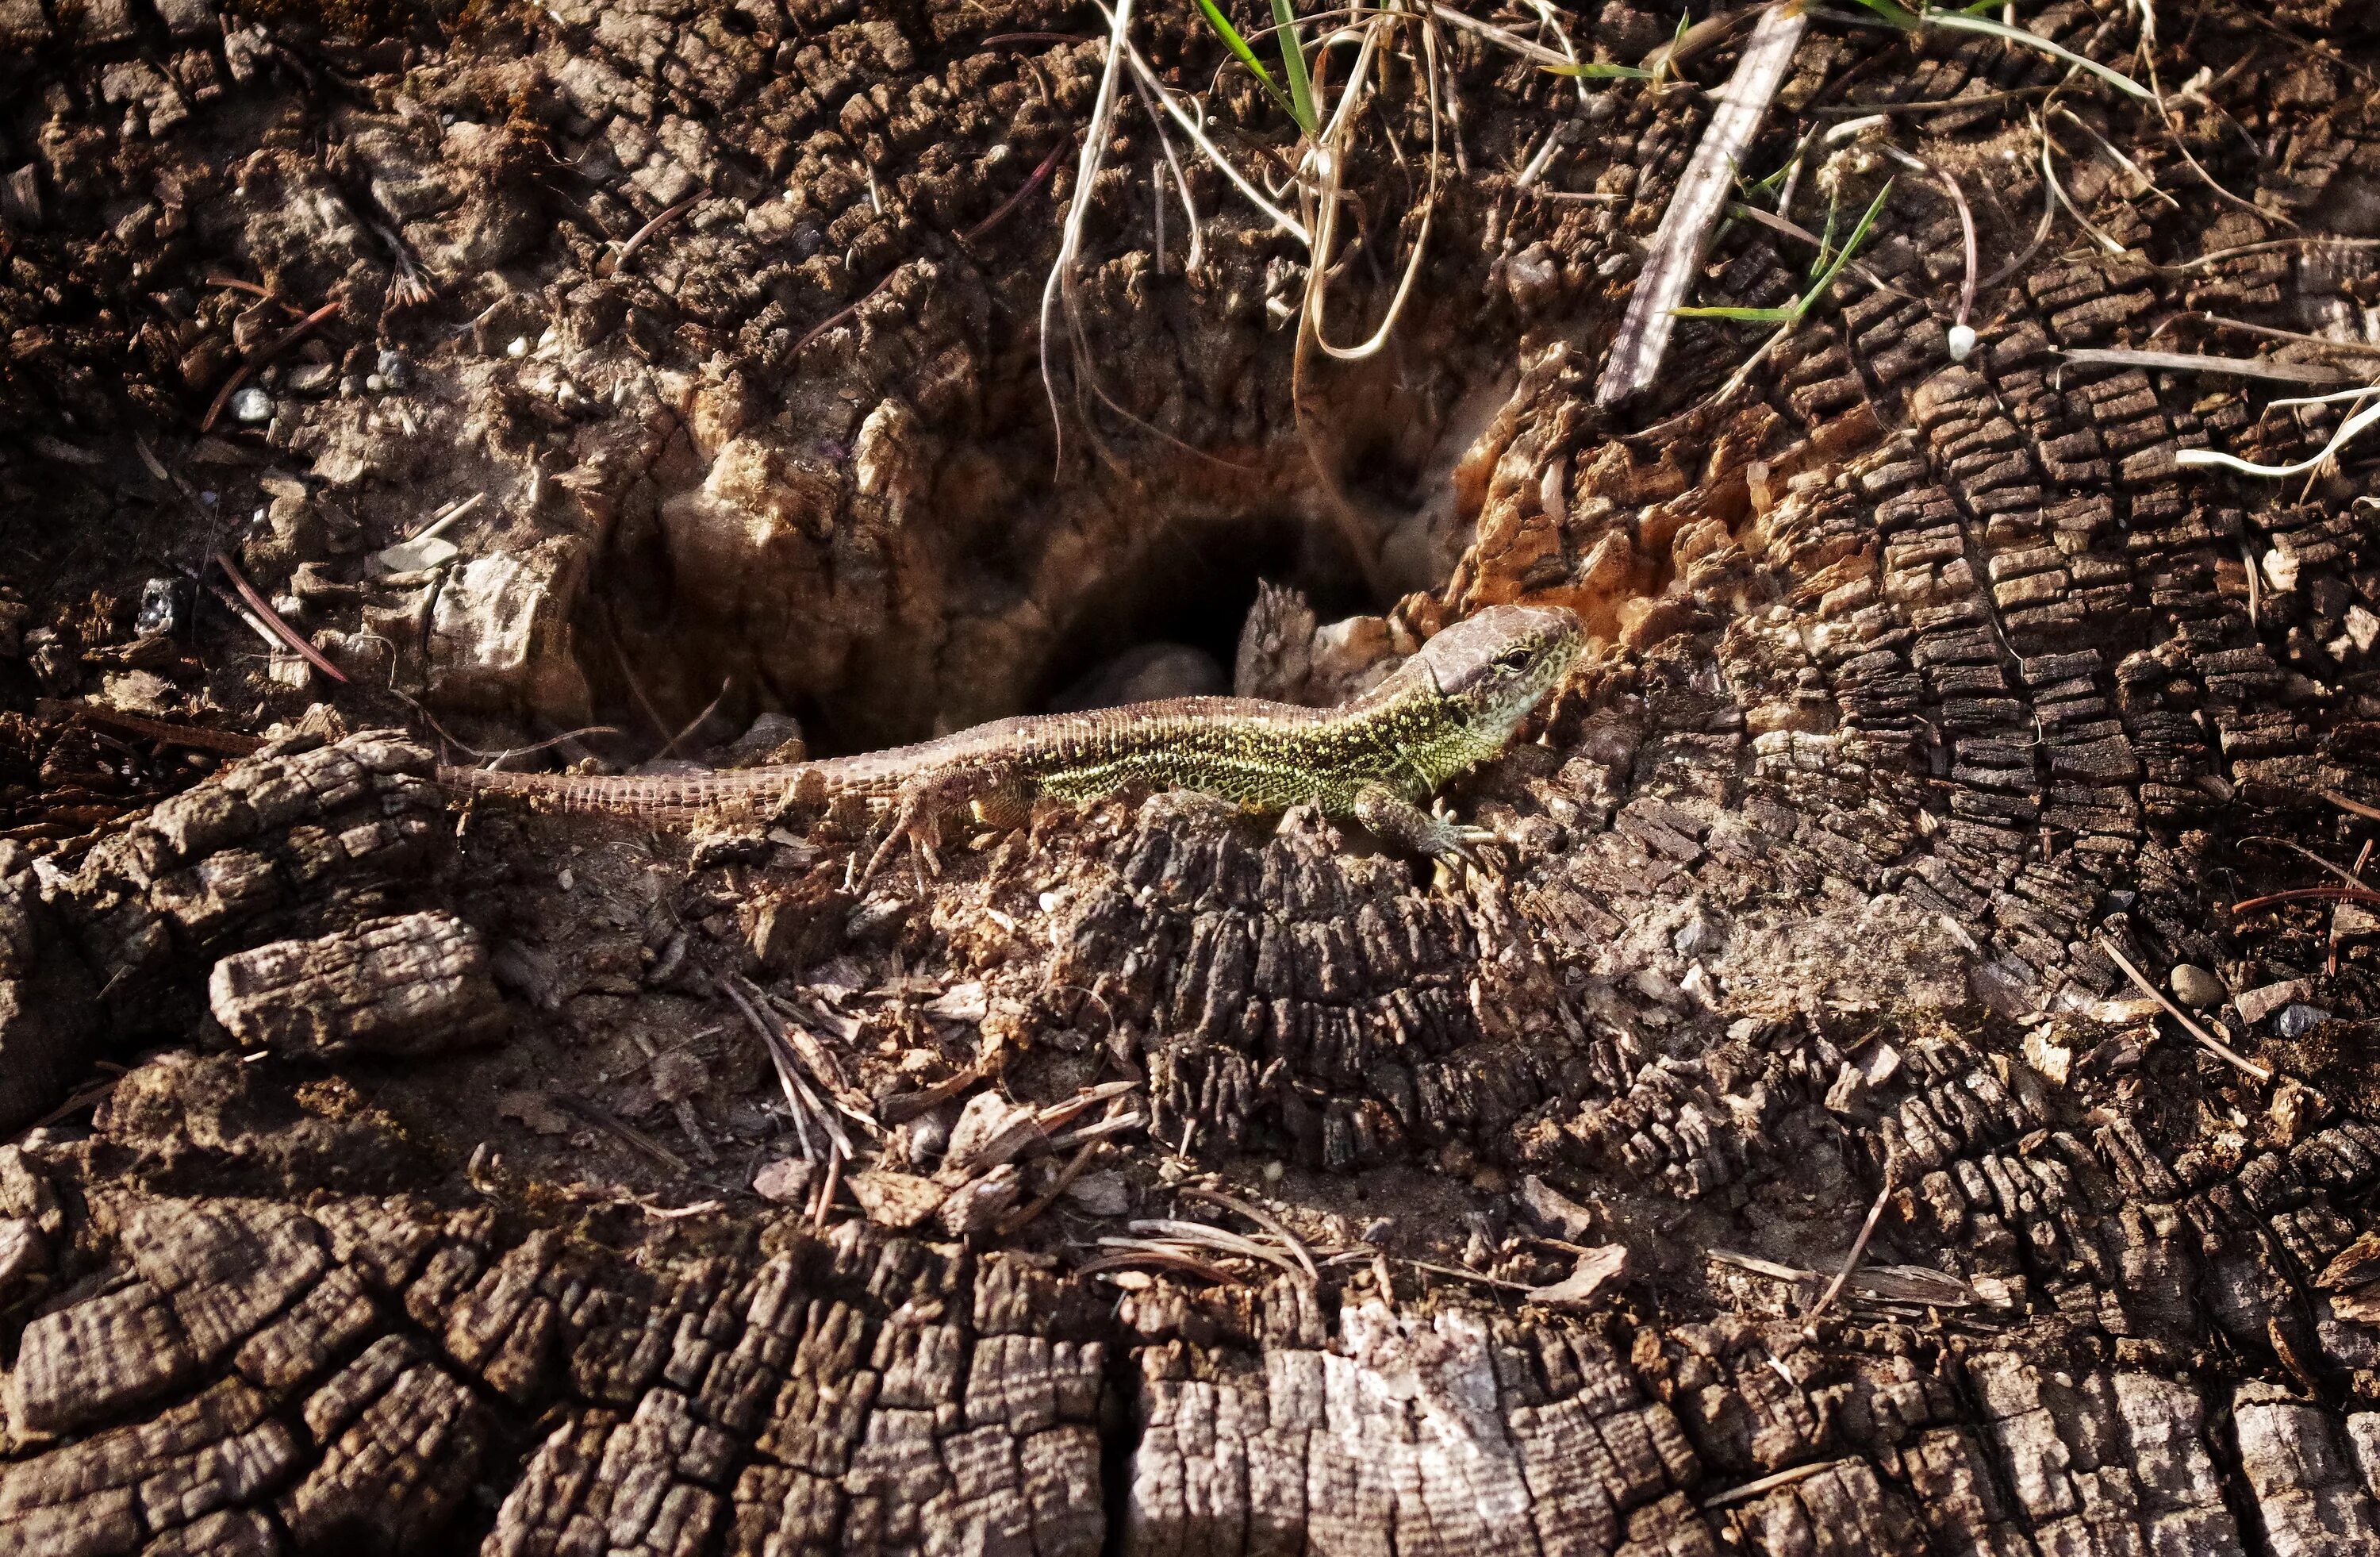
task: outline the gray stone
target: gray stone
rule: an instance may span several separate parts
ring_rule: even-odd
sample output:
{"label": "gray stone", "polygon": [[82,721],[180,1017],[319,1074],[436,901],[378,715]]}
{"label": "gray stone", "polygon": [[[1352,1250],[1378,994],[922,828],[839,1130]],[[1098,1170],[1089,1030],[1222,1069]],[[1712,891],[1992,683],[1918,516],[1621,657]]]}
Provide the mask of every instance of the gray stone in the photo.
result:
{"label": "gray stone", "polygon": [[2294,1003],[2282,1008],[2274,1020],[2275,1030],[2284,1039],[2296,1040],[2322,1023],[2332,1019],[2332,1012],[2304,1003]]}

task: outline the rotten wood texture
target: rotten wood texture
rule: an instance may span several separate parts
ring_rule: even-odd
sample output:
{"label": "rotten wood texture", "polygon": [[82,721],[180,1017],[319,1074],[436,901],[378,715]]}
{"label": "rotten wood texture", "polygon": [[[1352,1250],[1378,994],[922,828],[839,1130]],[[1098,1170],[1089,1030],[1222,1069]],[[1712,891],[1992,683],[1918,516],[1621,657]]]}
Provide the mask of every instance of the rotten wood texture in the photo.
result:
{"label": "rotten wood texture", "polygon": [[[2286,466],[2326,445],[2341,409],[2271,402],[2328,363],[2380,295],[2371,24],[2323,0],[2260,12],[2061,0],[2025,24],[2102,61],[2153,48],[2173,120],[2111,115],[2035,51],[1810,27],[1739,172],[1762,180],[1828,122],[1861,116],[1974,197],[1965,216],[1927,179],[1897,185],[1860,263],[1735,399],[1682,421],[1750,349],[1737,325],[1681,321],[1634,426],[1593,405],[1597,367],[1714,107],[1688,83],[1544,83],[1475,28],[1436,39],[1473,172],[1442,190],[1431,272],[1378,378],[1295,384],[1266,303],[1295,296],[1292,259],[1195,169],[1202,269],[1148,216],[1164,155],[1128,105],[1090,189],[1060,171],[1102,61],[1057,9],[553,6],[391,41],[277,12],[0,4],[0,523],[13,523],[0,628],[0,1126],[70,1111],[0,1150],[0,1528],[27,1553],[925,1553],[1536,1554],[2368,1551],[2380,1533],[2380,923],[2360,900],[2380,803],[2380,570],[2362,464],[2281,488],[2193,469],[2186,450]],[[1306,513],[1313,459],[1371,506],[1413,592],[1383,614],[1318,626],[1312,599],[1269,590],[1240,674],[1289,695],[1335,699],[1462,612],[1521,597],[1573,605],[1606,644],[1530,740],[1452,797],[1494,870],[1446,884],[1306,815],[1271,830],[1170,801],[1107,803],[943,841],[944,875],[845,887],[864,818],[670,839],[615,825],[443,812],[414,715],[499,750],[646,699],[695,748],[765,686],[855,745],[1012,710],[1090,640],[1229,562],[1160,549],[1220,513]],[[1038,169],[1086,214],[1080,280],[1112,465],[1053,471],[1030,328],[1057,237],[1028,213]],[[313,712],[212,619],[141,630],[148,580],[219,545],[349,682]],[[1806,286],[1808,254],[1759,221],[1715,231],[1690,302],[1773,308]],[[2125,257],[2048,237],[2026,110],[2048,92],[2172,197],[2063,141],[2060,180]],[[273,418],[194,440],[209,393],[299,317],[271,298],[338,297],[351,352],[298,341],[258,372]],[[1805,167],[1750,194],[1803,231],[1867,202],[1892,159],[1812,141]],[[129,425],[237,526],[194,538],[113,451]],[[1369,232],[1400,221],[1393,81],[1350,152]],[[1649,7],[1550,13],[1580,57],[1643,59],[1668,32]],[[1143,15],[1135,39],[1195,92],[1225,63],[1187,16]],[[2180,326],[2247,316],[2259,377],[2207,373]],[[362,568],[443,502],[467,517],[407,576]],[[1204,120],[1242,151],[1271,132],[1248,92]],[[1697,79],[1726,79],[1746,35],[1714,26]],[[1947,326],[1971,286],[1980,341],[1953,363]],[[782,716],[716,759],[782,747]]]}

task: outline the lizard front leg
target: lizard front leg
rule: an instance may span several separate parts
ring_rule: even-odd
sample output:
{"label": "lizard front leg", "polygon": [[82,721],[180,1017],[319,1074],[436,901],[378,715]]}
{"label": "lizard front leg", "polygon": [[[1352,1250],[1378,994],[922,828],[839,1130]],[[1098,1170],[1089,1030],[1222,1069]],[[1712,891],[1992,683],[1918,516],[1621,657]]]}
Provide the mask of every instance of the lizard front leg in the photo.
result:
{"label": "lizard front leg", "polygon": [[1355,819],[1382,841],[1415,853],[1426,854],[1445,865],[1466,864],[1477,869],[1484,868],[1469,845],[1493,838],[1483,829],[1460,827],[1416,806],[1383,785],[1368,784],[1356,792],[1350,806]]}

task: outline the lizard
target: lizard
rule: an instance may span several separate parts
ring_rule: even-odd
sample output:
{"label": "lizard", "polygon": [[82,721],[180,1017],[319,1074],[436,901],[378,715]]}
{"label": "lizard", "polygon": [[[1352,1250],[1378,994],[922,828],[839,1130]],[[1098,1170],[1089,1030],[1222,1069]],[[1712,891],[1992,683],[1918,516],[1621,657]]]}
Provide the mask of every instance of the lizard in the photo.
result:
{"label": "lizard", "polygon": [[451,795],[511,795],[556,809],[685,821],[710,810],[771,814],[853,797],[891,814],[891,825],[858,879],[871,878],[897,840],[907,837],[930,864],[937,821],[967,807],[992,826],[1020,825],[1037,793],[1081,803],[1135,789],[1198,791],[1252,812],[1277,812],[1309,802],[1333,819],[1354,819],[1384,842],[1450,863],[1474,861],[1467,845],[1480,836],[1421,808],[1442,785],[1497,755],[1532,712],[1561,683],[1586,642],[1575,614],[1565,608],[1499,604],[1440,631],[1371,689],[1329,709],[1231,697],[1192,697],[1074,712],[1011,717],[914,745],[848,757],[735,770],[615,776],[517,772],[441,766],[437,780]]}

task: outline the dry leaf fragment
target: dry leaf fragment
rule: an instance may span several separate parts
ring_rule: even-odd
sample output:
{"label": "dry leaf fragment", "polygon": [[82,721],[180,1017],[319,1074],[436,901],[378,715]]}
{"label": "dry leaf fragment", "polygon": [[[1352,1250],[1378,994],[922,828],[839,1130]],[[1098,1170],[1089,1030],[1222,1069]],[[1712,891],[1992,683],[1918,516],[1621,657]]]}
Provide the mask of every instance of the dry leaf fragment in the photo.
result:
{"label": "dry leaf fragment", "polygon": [[1592,1211],[1555,1190],[1539,1176],[1532,1174],[1524,1178],[1521,1193],[1522,1203],[1538,1222],[1555,1231],[1563,1238],[1582,1242],[1593,1233],[1594,1220]]}
{"label": "dry leaf fragment", "polygon": [[816,1164],[799,1158],[783,1156],[766,1163],[755,1174],[752,1183],[753,1191],[762,1198],[780,1204],[806,1205],[811,1197],[816,1173]]}
{"label": "dry leaf fragment", "polygon": [[1608,1285],[1624,1274],[1627,1254],[1625,1247],[1614,1244],[1594,1248],[1580,1257],[1572,1274],[1558,1283],[1527,1290],[1525,1301],[1553,1307],[1586,1307]]}
{"label": "dry leaf fragment", "polygon": [[545,1092],[533,1089],[509,1090],[498,1098],[499,1117],[520,1123],[535,1134],[548,1136],[566,1134],[573,1126],[572,1117],[557,1106]]}
{"label": "dry leaf fragment", "polygon": [[851,1176],[846,1183],[868,1220],[894,1229],[915,1228],[929,1220],[940,1210],[949,1192],[928,1178],[890,1170],[873,1169]]}
{"label": "dry leaf fragment", "polygon": [[1021,1174],[1014,1164],[1002,1164],[982,1177],[950,1193],[940,1206],[940,1221],[948,1234],[956,1236],[990,1228],[1018,1200],[1022,1188]]}
{"label": "dry leaf fragment", "polygon": [[994,1091],[984,1090],[969,1100],[953,1128],[938,1179],[953,1186],[989,1169],[1006,1163],[1042,1137],[1038,1110],[1028,1105],[1011,1103]]}
{"label": "dry leaf fragment", "polygon": [[2323,1290],[2338,1291],[2380,1281],[2380,1229],[2363,1233],[2330,1260],[2316,1280],[2316,1285]]}

